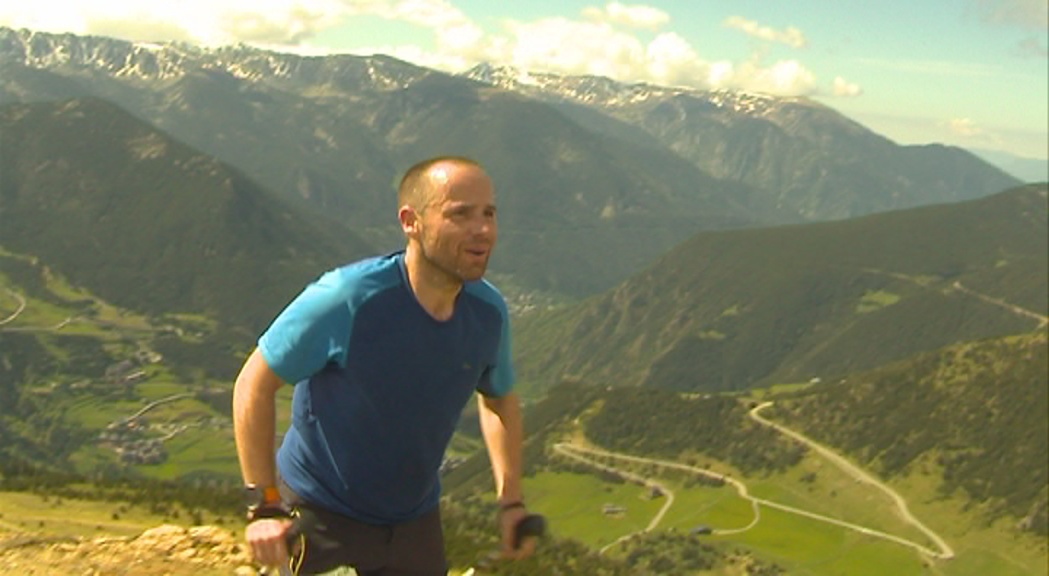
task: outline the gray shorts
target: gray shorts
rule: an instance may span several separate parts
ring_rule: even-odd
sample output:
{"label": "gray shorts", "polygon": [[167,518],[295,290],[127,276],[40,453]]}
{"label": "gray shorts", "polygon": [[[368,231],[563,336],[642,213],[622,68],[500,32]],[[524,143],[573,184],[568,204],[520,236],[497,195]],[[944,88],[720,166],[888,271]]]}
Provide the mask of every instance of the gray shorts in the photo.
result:
{"label": "gray shorts", "polygon": [[300,540],[300,548],[291,563],[293,573],[300,575],[320,574],[345,566],[353,567],[360,576],[447,576],[447,566],[439,507],[417,519],[394,525],[373,525],[355,520],[310,504],[302,499],[282,483],[281,489],[284,499],[302,519],[307,532]]}

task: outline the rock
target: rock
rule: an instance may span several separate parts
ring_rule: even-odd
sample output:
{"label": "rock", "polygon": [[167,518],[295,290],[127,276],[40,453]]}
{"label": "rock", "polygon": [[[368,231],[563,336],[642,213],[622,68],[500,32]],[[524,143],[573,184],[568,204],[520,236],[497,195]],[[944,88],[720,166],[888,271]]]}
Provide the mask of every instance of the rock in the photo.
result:
{"label": "rock", "polygon": [[[17,535],[0,542],[0,564],[5,570],[3,574],[27,573],[44,574],[72,574],[86,576],[222,576],[233,574],[240,576],[254,576],[256,572],[238,534],[213,526],[200,526],[189,528],[171,525],[163,525],[148,530],[133,538],[101,537],[88,540],[51,539],[32,535]],[[18,566],[33,567],[30,572],[13,572],[5,571]]]}

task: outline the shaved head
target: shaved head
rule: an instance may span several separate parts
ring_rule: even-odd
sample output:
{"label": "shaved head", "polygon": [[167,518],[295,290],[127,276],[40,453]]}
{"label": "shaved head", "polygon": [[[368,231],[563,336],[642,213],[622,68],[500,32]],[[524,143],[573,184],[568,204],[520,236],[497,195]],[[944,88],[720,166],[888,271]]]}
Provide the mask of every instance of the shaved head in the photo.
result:
{"label": "shaved head", "polygon": [[414,165],[407,170],[400,183],[398,190],[398,205],[402,207],[406,205],[421,213],[428,206],[432,199],[432,194],[436,186],[447,183],[450,178],[448,168],[455,166],[481,168],[477,162],[469,158],[458,156],[441,156],[422,161]]}

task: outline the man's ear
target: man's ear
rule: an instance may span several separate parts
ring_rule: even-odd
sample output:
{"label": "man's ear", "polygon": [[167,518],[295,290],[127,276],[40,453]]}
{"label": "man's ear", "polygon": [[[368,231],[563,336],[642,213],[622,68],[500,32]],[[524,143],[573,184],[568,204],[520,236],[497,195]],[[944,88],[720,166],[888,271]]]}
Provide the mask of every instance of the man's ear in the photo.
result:
{"label": "man's ear", "polygon": [[417,232],[419,218],[418,215],[412,207],[408,204],[401,206],[398,212],[398,217],[403,231],[406,236],[412,236]]}

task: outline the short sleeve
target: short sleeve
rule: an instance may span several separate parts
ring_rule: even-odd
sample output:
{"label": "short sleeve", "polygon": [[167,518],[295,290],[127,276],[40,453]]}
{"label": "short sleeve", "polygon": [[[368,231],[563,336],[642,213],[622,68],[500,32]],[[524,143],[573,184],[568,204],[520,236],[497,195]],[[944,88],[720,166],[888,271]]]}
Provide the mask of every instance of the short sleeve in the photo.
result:
{"label": "short sleeve", "polygon": [[319,371],[330,362],[344,363],[352,318],[347,296],[347,289],[339,270],[326,273],[311,284],[282,311],[260,338],[258,344],[260,351],[268,364],[285,382],[293,384],[306,379]]}
{"label": "short sleeve", "polygon": [[510,327],[509,314],[504,301],[500,298],[498,302],[498,307],[502,318],[499,344],[495,364],[484,373],[477,389],[486,396],[501,397],[506,395],[512,390],[515,383],[515,373],[512,361],[511,331]]}

